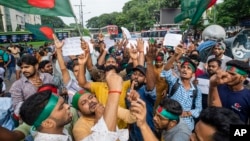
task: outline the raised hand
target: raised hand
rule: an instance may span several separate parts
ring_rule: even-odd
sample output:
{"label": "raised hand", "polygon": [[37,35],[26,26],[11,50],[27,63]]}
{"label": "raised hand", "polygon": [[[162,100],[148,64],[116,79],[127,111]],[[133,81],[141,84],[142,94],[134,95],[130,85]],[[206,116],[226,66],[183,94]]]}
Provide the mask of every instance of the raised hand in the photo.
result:
{"label": "raised hand", "polygon": [[151,61],[155,60],[157,54],[155,53],[157,53],[157,49],[154,44],[149,44],[149,48],[148,46],[147,51],[145,58],[146,56],[146,61],[153,62]]}
{"label": "raised hand", "polygon": [[183,45],[179,45],[175,47],[175,56],[180,56],[184,54],[185,52],[185,51],[181,46]]}
{"label": "raised hand", "polygon": [[217,72],[217,73],[211,76],[210,79],[210,86],[216,86],[221,84],[225,84],[229,82],[233,81],[231,75],[227,72],[220,70],[218,71]]}
{"label": "raised hand", "polygon": [[63,40],[62,43],[57,37],[54,33],[52,36],[53,36],[54,42],[56,49],[61,50],[64,44]]}
{"label": "raised hand", "polygon": [[78,59],[79,66],[80,65],[86,64],[87,61],[89,56],[89,53],[84,53],[82,54],[77,57]]}
{"label": "raised hand", "polygon": [[138,57],[138,51],[131,43],[130,45],[131,47],[129,49],[129,53],[130,57],[132,60],[136,60]]}
{"label": "raised hand", "polygon": [[137,101],[132,101],[131,104],[130,110],[132,114],[136,117],[137,121],[137,123],[136,121],[138,127],[142,127],[143,125],[147,124],[146,121],[146,105],[144,101],[140,99],[137,99]]}
{"label": "raised hand", "polygon": [[83,38],[81,41],[81,46],[82,50],[86,53],[90,53],[89,46],[89,45]]}
{"label": "raised hand", "polygon": [[137,38],[137,48],[139,52],[143,52],[144,54],[144,43],[143,39],[139,38],[138,40]]}
{"label": "raised hand", "polygon": [[98,35],[98,38],[99,42],[105,41],[104,40],[104,36],[101,31]]}
{"label": "raised hand", "polygon": [[116,91],[120,91],[122,90],[122,86],[123,80],[121,76],[114,72],[110,71],[110,73],[109,71],[106,77],[106,80],[109,90],[114,91],[114,90]]}

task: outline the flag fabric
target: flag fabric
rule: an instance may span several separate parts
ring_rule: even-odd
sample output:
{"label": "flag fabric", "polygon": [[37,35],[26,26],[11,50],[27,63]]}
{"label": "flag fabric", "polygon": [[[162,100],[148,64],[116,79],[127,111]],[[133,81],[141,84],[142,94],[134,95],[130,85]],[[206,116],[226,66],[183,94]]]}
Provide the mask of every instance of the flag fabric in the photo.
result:
{"label": "flag fabric", "polygon": [[69,0],[0,0],[0,5],[14,9],[25,13],[32,14],[40,15],[53,16],[60,16],[71,17],[75,17],[74,13],[72,9],[71,4]]}
{"label": "flag fabric", "polygon": [[25,28],[35,35],[36,39],[47,41],[49,40],[53,40],[53,36],[52,35],[54,32],[53,28],[49,27],[51,26],[41,25],[34,25],[26,23],[25,26]]}
{"label": "flag fabric", "polygon": [[199,20],[205,10],[209,8],[215,4],[217,0],[200,0],[200,1],[196,9],[196,11],[192,17],[191,23],[189,24],[194,25],[199,21]]}

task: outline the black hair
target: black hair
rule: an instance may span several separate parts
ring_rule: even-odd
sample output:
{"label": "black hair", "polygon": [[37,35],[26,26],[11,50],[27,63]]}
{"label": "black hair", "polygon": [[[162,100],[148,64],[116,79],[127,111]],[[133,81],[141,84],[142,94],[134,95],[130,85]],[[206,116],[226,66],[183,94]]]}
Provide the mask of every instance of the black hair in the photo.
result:
{"label": "black hair", "polygon": [[45,55],[44,51],[39,51],[39,55],[42,56],[44,56]]}
{"label": "black hair", "polygon": [[250,68],[248,63],[243,61],[237,60],[231,60],[227,62],[226,65],[229,66],[227,65],[232,66],[233,66],[242,70],[247,71],[245,72],[250,73]]}
{"label": "black hair", "polygon": [[42,60],[44,61],[39,62],[39,67],[38,68],[39,70],[43,68],[49,63],[51,62],[48,60]]}
{"label": "black hair", "polygon": [[37,58],[29,54],[25,54],[27,55],[23,55],[18,62],[18,66],[22,66],[20,65],[25,64],[35,66],[37,63],[38,65],[38,60],[36,59]]}
{"label": "black hair", "polygon": [[[166,98],[162,100],[159,105],[169,112],[178,116],[179,116],[181,115],[183,111],[182,107],[179,102],[173,99],[167,98]],[[179,122],[179,121],[180,120],[176,121]]]}
{"label": "black hair", "polygon": [[189,57],[192,61],[193,60],[200,62],[200,57],[198,55],[190,54]]}
{"label": "black hair", "polygon": [[41,113],[43,109],[44,109],[47,104],[49,100],[51,95],[51,91],[47,90],[49,91],[46,91],[38,92],[32,95],[27,99],[24,101],[20,109],[20,116],[23,121],[29,125],[33,125],[36,120]]}
{"label": "black hair", "polygon": [[193,66],[195,70],[194,71],[195,73],[197,69],[197,65],[188,57],[185,57],[184,61],[181,65],[182,66],[184,62],[188,62]]}
{"label": "black hair", "polygon": [[229,141],[230,139],[230,125],[232,125],[245,124],[241,120],[238,115],[229,109],[221,107],[217,107],[211,106],[213,107],[209,107],[201,111],[199,118],[200,121],[213,127],[217,130],[216,131],[213,135],[213,137],[214,141]]}
{"label": "black hair", "polygon": [[193,50],[189,53],[192,54],[193,52],[197,52],[199,56],[199,51],[197,50]]}
{"label": "black hair", "polygon": [[218,66],[221,67],[221,62],[222,64],[221,60],[220,60],[216,58],[212,58],[210,59],[209,59],[207,64],[211,63],[212,62],[217,62]]}

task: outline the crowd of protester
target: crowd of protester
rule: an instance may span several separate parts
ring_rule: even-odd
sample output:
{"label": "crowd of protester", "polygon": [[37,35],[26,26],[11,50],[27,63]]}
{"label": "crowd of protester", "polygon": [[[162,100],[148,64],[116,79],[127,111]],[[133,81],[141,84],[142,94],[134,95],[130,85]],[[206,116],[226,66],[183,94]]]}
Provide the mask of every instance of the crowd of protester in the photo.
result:
{"label": "crowd of protester", "polygon": [[[85,52],[79,55],[63,56],[63,48],[64,42],[59,40],[55,35],[53,43],[47,43],[38,49],[34,48],[32,44],[22,47],[18,45],[11,45],[7,48],[1,47],[2,54],[7,54],[8,58],[0,57],[0,76],[1,98],[9,98],[13,109],[10,113],[14,122],[13,127],[1,125],[0,130],[0,140],[7,141],[31,140],[40,141],[48,140],[59,141],[93,141],[97,140],[108,141],[159,141],[200,141],[229,141],[230,125],[249,124],[250,110],[250,90],[245,86],[250,69],[248,62],[232,59],[224,54],[226,46],[222,41],[218,41],[211,49],[213,54],[207,57],[207,61],[202,64],[197,46],[200,44],[190,38],[188,44],[180,44],[175,47],[164,47],[161,41],[149,42],[147,48],[143,47],[146,41],[138,38],[136,46],[129,45],[126,38],[116,42],[111,48],[106,46],[103,35],[99,33],[98,42],[92,42],[94,51],[90,53],[90,45],[85,41],[81,39],[81,49]],[[5,82],[10,81],[14,73],[16,78],[7,93]]]}

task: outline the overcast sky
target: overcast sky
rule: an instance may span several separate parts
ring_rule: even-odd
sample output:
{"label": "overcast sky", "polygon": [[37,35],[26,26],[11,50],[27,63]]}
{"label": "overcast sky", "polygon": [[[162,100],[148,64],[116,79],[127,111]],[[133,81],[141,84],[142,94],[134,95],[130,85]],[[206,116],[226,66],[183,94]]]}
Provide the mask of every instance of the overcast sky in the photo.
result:
{"label": "overcast sky", "polygon": [[[86,21],[93,17],[98,16],[105,13],[120,12],[122,11],[122,8],[126,2],[130,1],[128,0],[82,0],[83,8],[83,17],[84,25],[86,25]],[[79,6],[74,6],[76,5],[80,5],[80,0],[70,0],[72,7],[77,18],[79,19]],[[68,25],[71,23],[75,23],[74,18],[62,17],[61,18],[63,19],[64,23]],[[217,3],[224,1],[222,0],[217,0]],[[79,24],[79,21],[78,22]]]}
{"label": "overcast sky", "polygon": [[[122,11],[122,8],[126,2],[130,1],[128,0],[82,0],[83,8],[83,20],[86,26],[86,21],[93,17],[98,16],[105,13],[120,12]],[[74,6],[76,5],[80,5],[80,0],[70,0],[72,7],[77,18],[79,19],[79,6]],[[61,18],[63,19],[64,23],[68,25],[71,23],[75,23],[74,18],[62,17]]]}

